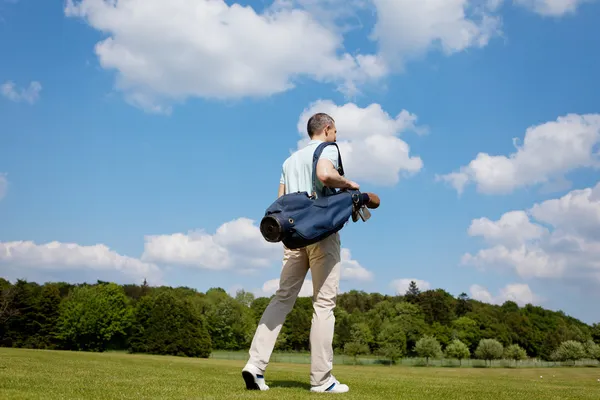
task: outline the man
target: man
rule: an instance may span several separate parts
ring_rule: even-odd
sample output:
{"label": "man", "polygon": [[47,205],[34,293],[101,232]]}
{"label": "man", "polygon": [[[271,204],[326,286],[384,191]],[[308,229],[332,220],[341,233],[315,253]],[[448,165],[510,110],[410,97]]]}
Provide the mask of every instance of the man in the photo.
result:
{"label": "man", "polygon": [[[340,238],[338,232],[316,243],[300,249],[292,250],[284,247],[283,267],[281,273],[279,288],[263,314],[258,326],[249,351],[250,357],[242,372],[247,389],[264,390],[269,389],[264,380],[264,374],[281,328],[288,314],[292,309],[310,267],[313,284],[313,314],[310,336],[311,358],[311,391],[316,392],[341,393],[349,390],[348,386],[339,382],[332,374],[333,362],[333,342],[335,319],[333,311],[336,305],[340,276]],[[299,191],[312,192],[312,162],[314,151],[321,142],[336,142],[337,131],[334,120],[328,114],[318,113],[309,118],[307,129],[310,140],[307,146],[291,155],[283,164],[278,196]],[[359,189],[359,185],[338,174],[338,150],[336,146],[326,146],[323,151],[317,164],[317,193],[324,187],[337,188]]]}

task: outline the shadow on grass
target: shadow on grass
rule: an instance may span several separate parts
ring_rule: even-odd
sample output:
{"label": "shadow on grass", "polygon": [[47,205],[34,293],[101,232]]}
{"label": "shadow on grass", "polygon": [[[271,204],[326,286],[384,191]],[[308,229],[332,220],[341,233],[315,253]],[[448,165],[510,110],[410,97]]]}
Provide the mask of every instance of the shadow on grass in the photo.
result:
{"label": "shadow on grass", "polygon": [[286,381],[273,381],[268,385],[272,388],[297,388],[306,390],[310,390],[311,386],[309,383],[302,382],[296,381],[290,381],[284,380]]}

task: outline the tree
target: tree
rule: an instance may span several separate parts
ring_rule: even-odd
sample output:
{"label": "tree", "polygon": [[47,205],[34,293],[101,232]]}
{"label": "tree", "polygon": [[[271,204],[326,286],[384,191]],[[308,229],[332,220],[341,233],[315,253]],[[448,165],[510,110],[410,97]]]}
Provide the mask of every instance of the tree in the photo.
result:
{"label": "tree", "polygon": [[425,317],[425,321],[429,324],[433,324],[437,322],[442,325],[449,325],[455,317],[454,311],[456,307],[456,300],[451,294],[442,289],[441,289],[423,291],[418,297],[418,303],[422,310]]}
{"label": "tree", "polygon": [[38,332],[33,337],[33,344],[38,348],[49,349],[53,349],[57,347],[56,326],[60,313],[60,309],[61,299],[58,285],[50,283],[43,286],[36,305],[37,315]]}
{"label": "tree", "polygon": [[358,355],[363,354],[369,354],[370,350],[369,343],[373,341],[373,336],[371,332],[369,327],[364,323],[356,323],[352,325],[351,332],[351,341],[345,344],[344,349],[344,353],[354,358],[355,365],[357,363],[357,359]]}
{"label": "tree", "polygon": [[459,317],[463,316],[469,312],[472,311],[472,308],[469,297],[466,293],[462,292],[458,297],[457,300],[455,314]]}
{"label": "tree", "polygon": [[2,325],[9,321],[14,316],[18,315],[19,311],[15,306],[14,302],[15,294],[15,290],[12,286],[8,286],[0,289],[0,325]]}
{"label": "tree", "polygon": [[573,340],[568,340],[561,343],[559,347],[552,353],[552,359],[563,362],[570,361],[574,364],[577,361],[585,357],[586,353],[585,349],[581,342]]}
{"label": "tree", "polygon": [[254,293],[248,292],[242,289],[243,290],[238,290],[236,293],[235,300],[247,307],[250,307],[253,302],[255,299]]}
{"label": "tree", "polygon": [[420,291],[415,281],[413,281],[415,280],[411,281],[407,290],[405,293],[405,301],[409,302],[410,303],[416,303],[421,292]]}
{"label": "tree", "polygon": [[481,338],[481,331],[479,326],[477,322],[469,317],[463,316],[456,319],[452,322],[451,326],[454,338],[459,340],[468,346],[470,351],[475,351],[477,345]]}
{"label": "tree", "polygon": [[446,348],[446,357],[455,359],[459,360],[459,365],[463,366],[462,365],[462,359],[470,358],[470,353],[469,349],[466,344],[459,340],[455,338]]}
{"label": "tree", "polygon": [[349,355],[347,356],[353,357],[354,364],[357,364],[358,360],[358,355],[365,354],[369,354],[369,350],[368,345],[357,342],[352,341],[345,344],[344,349],[344,354]]}
{"label": "tree", "polygon": [[428,326],[425,321],[421,308],[417,305],[404,301],[396,303],[395,310],[397,315],[392,321],[400,326],[405,333],[406,339],[407,352],[414,353],[414,349],[417,341],[425,334],[428,333]]}
{"label": "tree", "polygon": [[593,339],[595,343],[600,345],[600,323],[595,323],[592,326],[591,331],[592,341]]}
{"label": "tree", "polygon": [[205,315],[211,337],[212,345],[214,349],[230,350],[240,350],[248,347],[252,339],[256,326],[255,320],[251,308],[247,307],[233,298],[221,288],[214,288],[207,291],[206,296],[201,300],[204,305]]}
{"label": "tree", "polygon": [[397,323],[393,323],[386,321],[383,325],[377,337],[377,341],[379,345],[379,354],[391,360],[390,365],[394,364],[396,360],[402,358],[406,350],[406,336],[401,326]]}
{"label": "tree", "polygon": [[416,342],[414,351],[418,354],[418,356],[426,359],[426,365],[429,365],[429,358],[439,358],[442,354],[441,346],[435,337],[429,335],[425,335]]}
{"label": "tree", "polygon": [[587,358],[595,360],[600,361],[600,345],[596,344],[593,340],[590,339],[585,343],[584,347],[586,355]]}
{"label": "tree", "polygon": [[509,360],[514,360],[516,366],[517,361],[523,360],[527,359],[527,355],[526,351],[517,344],[512,344],[505,349],[504,354],[504,358],[508,359]]}
{"label": "tree", "polygon": [[110,348],[112,343],[121,341],[126,336],[133,319],[133,315],[129,299],[125,296],[123,288],[113,283],[90,286],[81,286],[74,289],[61,305],[60,317],[57,322],[57,338],[61,340],[67,349],[71,349],[91,351],[104,351]]}
{"label": "tree", "polygon": [[502,358],[504,350],[503,345],[498,341],[494,339],[481,339],[475,352],[475,356],[480,359],[490,362],[490,367],[493,360]]}
{"label": "tree", "polygon": [[171,291],[163,291],[152,295],[144,295],[138,302],[135,309],[135,323],[129,343],[129,352],[134,353],[142,353],[209,358],[212,349],[211,339],[207,327],[206,320],[192,303],[192,299],[188,297],[178,297]]}

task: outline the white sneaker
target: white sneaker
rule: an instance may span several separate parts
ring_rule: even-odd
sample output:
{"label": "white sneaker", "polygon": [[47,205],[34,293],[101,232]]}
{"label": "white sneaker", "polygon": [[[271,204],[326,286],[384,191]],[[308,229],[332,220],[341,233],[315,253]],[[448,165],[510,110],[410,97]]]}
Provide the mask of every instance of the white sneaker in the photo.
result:
{"label": "white sneaker", "polygon": [[330,380],[324,384],[319,386],[315,386],[311,387],[311,392],[334,393],[344,393],[349,391],[349,387],[345,384],[341,384],[336,378],[332,376]]}
{"label": "white sneaker", "polygon": [[258,390],[265,391],[270,389],[265,383],[263,372],[257,367],[253,365],[248,363],[242,370],[242,376],[246,384],[246,388],[249,390]]}

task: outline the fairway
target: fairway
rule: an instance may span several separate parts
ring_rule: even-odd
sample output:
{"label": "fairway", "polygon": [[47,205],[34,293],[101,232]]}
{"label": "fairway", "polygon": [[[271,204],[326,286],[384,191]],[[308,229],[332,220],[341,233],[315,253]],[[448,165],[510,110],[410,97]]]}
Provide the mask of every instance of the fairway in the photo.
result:
{"label": "fairway", "polygon": [[[299,399],[330,395],[309,393],[309,366],[305,364],[272,363],[265,378],[272,389],[267,392],[246,391],[240,375],[244,362],[239,361],[125,354],[121,353],[93,353],[0,348],[0,399],[229,399],[236,398]],[[600,368],[538,368],[504,369],[419,367],[359,366],[335,365],[335,375],[350,386],[350,393],[333,395],[351,399],[495,399],[523,399],[529,396],[534,399],[600,399]]]}

